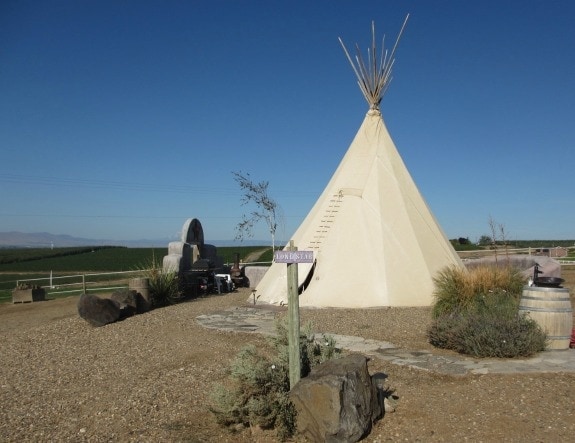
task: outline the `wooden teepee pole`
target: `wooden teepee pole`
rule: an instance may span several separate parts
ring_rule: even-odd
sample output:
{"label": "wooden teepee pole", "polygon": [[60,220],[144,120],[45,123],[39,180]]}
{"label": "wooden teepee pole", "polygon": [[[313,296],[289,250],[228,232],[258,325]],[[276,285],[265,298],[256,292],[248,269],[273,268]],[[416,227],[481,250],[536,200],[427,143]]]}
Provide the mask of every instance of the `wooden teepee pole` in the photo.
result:
{"label": "wooden teepee pole", "polygon": [[378,62],[376,43],[375,45],[375,26],[372,21],[372,40],[371,45],[368,49],[368,53],[367,62],[363,58],[359,47],[356,43],[356,51],[355,62],[351,57],[341,38],[339,38],[340,43],[353,70],[357,78],[359,86],[371,109],[377,110],[391,80],[391,72],[395,61],[394,57],[400,39],[406,26],[409,15],[407,15],[405,19],[394,45],[388,57],[387,51],[383,48],[385,41],[383,38],[382,43],[381,57]]}

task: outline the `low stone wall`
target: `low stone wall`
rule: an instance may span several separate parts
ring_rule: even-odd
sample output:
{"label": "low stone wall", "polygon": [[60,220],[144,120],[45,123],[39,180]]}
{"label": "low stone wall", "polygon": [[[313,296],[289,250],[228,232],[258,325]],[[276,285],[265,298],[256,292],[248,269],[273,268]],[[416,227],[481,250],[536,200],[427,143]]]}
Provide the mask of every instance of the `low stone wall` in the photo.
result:
{"label": "low stone wall", "polygon": [[255,289],[269,268],[265,266],[245,266],[245,275],[249,280],[249,288]]}
{"label": "low stone wall", "polygon": [[527,278],[532,276],[535,263],[537,263],[543,272],[542,276],[551,277],[561,277],[561,264],[552,258],[544,256],[524,255],[510,255],[500,254],[497,258],[493,257],[486,257],[478,259],[471,259],[463,261],[468,269],[480,266],[492,266],[496,264],[499,267],[505,267],[510,264],[522,271],[523,275]]}

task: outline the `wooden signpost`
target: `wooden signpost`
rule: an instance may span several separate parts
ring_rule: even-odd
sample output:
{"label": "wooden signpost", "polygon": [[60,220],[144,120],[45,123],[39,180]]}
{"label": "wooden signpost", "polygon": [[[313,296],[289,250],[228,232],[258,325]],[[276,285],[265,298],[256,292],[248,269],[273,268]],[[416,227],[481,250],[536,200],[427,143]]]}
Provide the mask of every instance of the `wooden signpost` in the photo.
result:
{"label": "wooden signpost", "polygon": [[313,251],[298,251],[291,240],[287,250],[274,252],[274,261],[277,263],[287,263],[287,269],[288,312],[288,343],[289,365],[290,389],[292,389],[301,378],[300,335],[299,305],[298,284],[298,263],[313,263]]}

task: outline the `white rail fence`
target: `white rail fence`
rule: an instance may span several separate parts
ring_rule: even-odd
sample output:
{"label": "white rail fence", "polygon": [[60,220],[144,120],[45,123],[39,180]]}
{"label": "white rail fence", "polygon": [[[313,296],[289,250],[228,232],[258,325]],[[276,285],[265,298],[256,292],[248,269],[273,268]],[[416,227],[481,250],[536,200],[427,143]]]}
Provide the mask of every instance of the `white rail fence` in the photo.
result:
{"label": "white rail fence", "polygon": [[141,270],[136,271],[127,271],[100,273],[91,273],[53,276],[51,272],[47,277],[28,279],[19,279],[16,283],[16,287],[23,285],[37,285],[43,287],[47,294],[66,294],[96,292],[105,292],[120,289],[128,288],[128,279],[141,276],[147,271]]}
{"label": "white rail fence", "polygon": [[[529,247],[531,248],[511,248],[505,249],[503,246],[496,249],[469,250],[457,252],[461,259],[474,259],[493,256],[505,257],[507,255],[513,255],[517,254],[535,256],[547,256],[554,259],[562,265],[575,265],[575,260],[563,256],[559,258],[558,254],[559,250],[568,251],[575,248],[573,247],[563,248],[559,247],[537,248]],[[543,250],[547,251],[546,253],[542,253]]]}
{"label": "white rail fence", "polygon": [[[135,270],[133,271],[107,272],[105,273],[89,273],[66,275],[52,275],[52,273],[45,277],[28,279],[23,278],[16,281],[16,287],[23,285],[35,285],[43,287],[47,294],[60,295],[67,294],[95,292],[103,293],[120,289],[128,288],[129,284],[129,279],[143,276],[148,271],[144,270]],[[523,254],[534,255],[535,248],[521,248],[523,249],[492,250],[460,251],[459,254],[462,259],[472,259],[496,254],[503,257],[506,254]],[[560,258],[555,258],[560,264],[566,266],[575,265],[575,260],[570,260],[562,257]],[[271,262],[251,262],[241,264],[247,267],[260,265],[269,266]],[[0,295],[0,299],[8,298]]]}
{"label": "white rail fence", "polygon": [[[130,278],[144,277],[149,270],[134,270],[132,271],[126,271],[99,273],[88,273],[64,275],[54,275],[51,273],[45,277],[33,278],[22,278],[15,281],[15,288],[26,285],[43,287],[47,295],[62,295],[69,294],[71,295],[92,292],[93,293],[103,293],[128,288]],[[270,265],[272,262],[252,262],[248,263],[242,263],[242,266],[247,266]],[[0,300],[9,299],[12,295],[0,294]],[[4,281],[2,286],[10,281]]]}

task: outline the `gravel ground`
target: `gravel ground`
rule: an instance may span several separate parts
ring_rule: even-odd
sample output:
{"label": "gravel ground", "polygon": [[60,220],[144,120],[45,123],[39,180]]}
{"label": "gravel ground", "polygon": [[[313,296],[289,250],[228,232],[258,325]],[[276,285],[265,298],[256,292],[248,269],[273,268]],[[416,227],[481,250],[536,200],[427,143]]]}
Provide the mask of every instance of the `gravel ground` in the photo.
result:
{"label": "gravel ground", "polygon": [[[2,335],[0,375],[0,442],[42,441],[107,442],[259,442],[275,441],[273,433],[243,429],[233,434],[217,426],[208,408],[209,393],[214,382],[224,382],[229,362],[243,345],[267,346],[266,339],[259,334],[224,332],[200,327],[195,320],[198,315],[245,304],[250,292],[243,290],[234,294],[208,297],[161,309],[100,328],[94,328],[77,316],[77,297],[22,305],[0,305],[0,331]],[[366,442],[389,441],[515,441],[519,442],[572,441],[575,430],[575,378],[574,374],[444,376],[374,360],[370,364],[370,372],[384,372],[387,376],[386,386],[394,390],[398,400],[396,412],[388,414],[376,424]],[[343,335],[356,335],[390,342],[407,349],[432,349],[425,339],[425,330],[429,322],[429,308],[385,308],[364,310],[328,309],[301,310],[302,322],[310,321],[317,329]]]}

